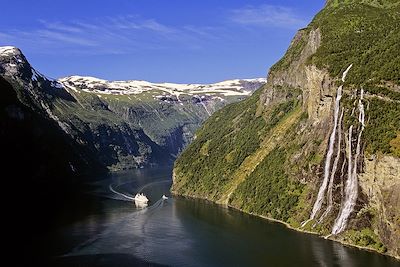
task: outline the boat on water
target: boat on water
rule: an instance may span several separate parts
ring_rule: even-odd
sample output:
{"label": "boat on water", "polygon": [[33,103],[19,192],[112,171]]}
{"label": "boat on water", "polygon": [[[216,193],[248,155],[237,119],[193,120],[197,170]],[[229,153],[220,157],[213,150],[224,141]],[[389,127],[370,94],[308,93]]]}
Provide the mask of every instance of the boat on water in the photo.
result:
{"label": "boat on water", "polygon": [[163,195],[162,198],[163,199],[165,200],[169,198],[167,196]]}
{"label": "boat on water", "polygon": [[141,203],[147,203],[149,201],[147,197],[142,193],[137,193],[135,196],[134,200]]}

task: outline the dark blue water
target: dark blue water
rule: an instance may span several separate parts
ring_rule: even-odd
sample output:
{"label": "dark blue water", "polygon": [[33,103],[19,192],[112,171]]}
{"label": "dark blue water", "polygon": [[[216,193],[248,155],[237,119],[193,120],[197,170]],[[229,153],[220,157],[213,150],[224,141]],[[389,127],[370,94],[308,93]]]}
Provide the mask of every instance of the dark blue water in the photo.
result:
{"label": "dark blue water", "polygon": [[[169,192],[171,184],[171,169],[152,169],[150,170],[137,170],[116,174],[112,177],[95,184],[95,189],[90,193],[92,200],[98,204],[93,207],[85,214],[80,214],[72,221],[59,227],[46,242],[53,257],[53,265],[64,266],[241,266],[400,266],[399,262],[381,255],[349,247],[311,235],[290,230],[280,224],[271,222],[230,209],[224,208],[206,201],[172,197]],[[141,190],[150,198],[150,204],[145,208],[139,208],[131,201],[121,195],[110,192],[110,184],[115,191],[130,196]],[[170,197],[167,201],[160,198],[164,194]]]}

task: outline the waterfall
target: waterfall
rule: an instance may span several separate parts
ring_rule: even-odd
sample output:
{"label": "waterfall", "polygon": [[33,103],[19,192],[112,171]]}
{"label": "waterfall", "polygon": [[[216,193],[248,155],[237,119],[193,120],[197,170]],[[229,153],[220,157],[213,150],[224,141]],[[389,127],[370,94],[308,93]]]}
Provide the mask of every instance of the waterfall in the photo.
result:
{"label": "waterfall", "polygon": [[349,67],[343,72],[342,77],[342,82],[345,82],[345,79],[349,71],[353,65],[352,63],[350,66],[349,64]]}
{"label": "waterfall", "polygon": [[344,198],[344,172],[346,165],[347,161],[346,163],[346,158],[344,158],[343,161],[341,169],[341,174],[342,174],[340,178],[342,179],[340,179],[341,191],[340,189],[341,193],[341,199],[340,203],[342,203]]}
{"label": "waterfall", "polygon": [[[340,149],[340,144],[338,144],[338,150],[333,169],[332,174],[330,174],[331,161],[333,153],[335,143],[336,133],[338,126],[338,115],[340,107],[340,102],[342,95],[343,84],[338,88],[335,102],[334,119],[334,125],[329,141],[328,150],[325,162],[324,171],[324,178],[318,192],[317,199],[314,204],[310,218],[302,223],[300,227],[304,227],[307,223],[315,218],[317,214],[320,210],[322,206],[326,190],[329,182],[328,196],[328,201],[332,202],[332,193],[333,181],[339,159]],[[343,73],[341,78],[342,82],[345,82],[345,78],[353,65],[351,63]],[[328,203],[329,210],[327,209],[320,219],[320,221],[328,214],[330,210],[332,205]],[[339,140],[341,141],[340,136],[339,132]],[[341,114],[340,125],[342,118]]]}
{"label": "waterfall", "polygon": [[342,85],[338,89],[335,103],[334,118],[334,124],[332,132],[330,136],[328,150],[325,163],[324,170],[324,178],[319,190],[318,194],[317,199],[314,204],[310,219],[314,219],[317,214],[322,206],[325,194],[327,188],[330,175],[330,171],[331,161],[333,153],[335,141],[338,122],[338,116],[340,105],[340,100],[342,96]]}
{"label": "waterfall", "polygon": [[204,108],[208,115],[211,116],[212,114],[208,111],[207,107],[202,100],[202,98],[201,97],[196,95],[195,97],[199,99],[200,103]]}
{"label": "waterfall", "polygon": [[332,229],[332,234],[337,234],[343,231],[347,225],[349,217],[355,206],[358,195],[358,189],[357,168],[358,160],[361,150],[361,138],[365,125],[365,115],[364,106],[362,102],[364,92],[361,88],[360,100],[359,98],[358,105],[359,113],[358,120],[361,125],[357,140],[356,152],[354,156],[354,162],[352,165],[352,133],[353,125],[351,125],[349,129],[348,160],[348,176],[345,188],[345,201]]}
{"label": "waterfall", "polygon": [[341,140],[342,134],[341,136],[342,123],[344,112],[344,110],[342,110],[339,120],[338,129],[338,142],[336,155],[333,166],[330,176],[328,188],[327,198],[328,200],[328,205],[325,211],[319,220],[319,223],[321,223],[325,217],[329,214],[332,208],[333,204],[333,188],[334,180],[338,165],[340,158],[341,144]]}
{"label": "waterfall", "polygon": [[349,129],[348,138],[348,178],[345,187],[345,200],[342,208],[338,216],[332,229],[332,234],[336,234],[342,231],[347,223],[348,213],[349,215],[352,210],[351,203],[352,203],[350,198],[351,194],[350,190],[353,185],[352,172],[352,143],[351,145],[352,137],[352,133],[353,125],[351,125]]}

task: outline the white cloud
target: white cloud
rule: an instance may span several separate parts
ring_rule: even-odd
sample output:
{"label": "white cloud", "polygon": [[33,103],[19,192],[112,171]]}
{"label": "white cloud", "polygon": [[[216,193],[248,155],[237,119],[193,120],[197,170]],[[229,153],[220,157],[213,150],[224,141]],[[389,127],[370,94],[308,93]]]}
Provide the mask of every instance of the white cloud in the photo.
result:
{"label": "white cloud", "polygon": [[235,9],[230,11],[230,20],[238,24],[247,26],[270,27],[279,27],[284,28],[297,29],[306,26],[307,22],[303,19],[298,16],[291,8],[281,6],[269,5],[262,5],[260,6],[249,6],[239,9]]}
{"label": "white cloud", "polygon": [[62,23],[58,22],[50,23],[44,20],[40,20],[41,23],[44,24],[47,29],[61,31],[65,32],[78,33],[82,32],[82,30],[81,28],[76,26],[66,25]]}
{"label": "white cloud", "polygon": [[90,38],[84,38],[83,36],[79,36],[62,32],[55,31],[48,29],[44,29],[46,30],[39,30],[35,31],[35,34],[37,34],[37,37],[49,40],[56,41],[60,41],[76,45],[85,46],[95,46],[99,45],[94,41],[96,40],[90,40]]}
{"label": "white cloud", "polygon": [[[166,49],[170,47],[186,43],[188,40],[197,46],[199,44],[193,40],[197,35],[184,28],[171,27],[160,23],[153,19],[142,19],[137,16],[120,16],[116,17],[108,17],[82,21],[50,22],[41,19],[35,28],[28,30],[22,30],[10,29],[0,32],[0,45],[4,43],[16,45],[22,45],[36,52],[47,53],[58,53],[60,48],[65,53],[102,54],[121,54],[146,49]],[[189,42],[186,47],[191,47]]]}
{"label": "white cloud", "polygon": [[0,41],[7,42],[12,38],[12,35],[1,32],[0,33]]}
{"label": "white cloud", "polygon": [[[21,29],[0,29],[0,45],[14,45],[35,53],[59,54],[61,50],[63,54],[122,54],[152,50],[166,50],[171,49],[196,50],[212,46],[217,47],[228,44],[235,44],[245,39],[250,41],[254,38],[258,38],[259,28],[271,29],[275,28],[284,29],[297,29],[305,26],[306,22],[291,9],[286,7],[267,5],[249,6],[232,10],[225,10],[213,25],[166,25],[154,19],[133,15],[117,16],[65,21],[53,21],[39,20],[37,24],[29,28]],[[243,29],[240,25],[252,30],[246,32],[248,38],[237,38],[243,34]]]}

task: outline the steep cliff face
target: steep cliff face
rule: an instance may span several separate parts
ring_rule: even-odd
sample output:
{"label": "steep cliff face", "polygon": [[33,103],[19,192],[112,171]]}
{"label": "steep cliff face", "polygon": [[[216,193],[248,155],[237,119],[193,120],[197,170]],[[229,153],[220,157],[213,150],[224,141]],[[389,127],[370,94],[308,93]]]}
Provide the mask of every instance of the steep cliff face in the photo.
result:
{"label": "steep cliff face", "polygon": [[154,165],[171,164],[184,147],[192,140],[195,131],[205,119],[209,117],[215,111],[228,104],[245,98],[264,83],[264,79],[242,80],[234,80],[208,85],[156,84],[143,81],[123,81],[111,82],[90,77],[71,76],[58,80],[50,79],[36,71],[28,62],[20,50],[13,47],[0,47],[0,75],[12,84],[21,102],[38,112],[42,112],[51,119],[55,121],[65,134],[83,146],[105,166],[111,170],[118,170],[130,168],[136,168]]}
{"label": "steep cliff face", "polygon": [[397,255],[400,255],[400,249],[398,245],[400,242],[400,231],[399,227],[400,223],[400,160],[398,157],[383,155],[373,156],[365,159],[365,165],[364,172],[359,175],[360,186],[363,193],[368,200],[368,208],[373,210],[377,215],[372,223],[374,224],[374,228],[376,229],[384,244],[388,244],[388,247],[394,247]]}
{"label": "steep cliff face", "polygon": [[351,1],[328,1],[327,6],[314,19],[309,26],[297,33],[284,57],[270,69],[268,83],[245,101],[231,105],[215,113],[198,132],[196,139],[175,162],[173,193],[204,198],[240,209],[247,212],[280,220],[300,229],[315,232],[330,238],[399,256],[399,206],[398,143],[400,111],[400,69],[399,25],[400,11],[398,1],[376,1],[355,2]]}

